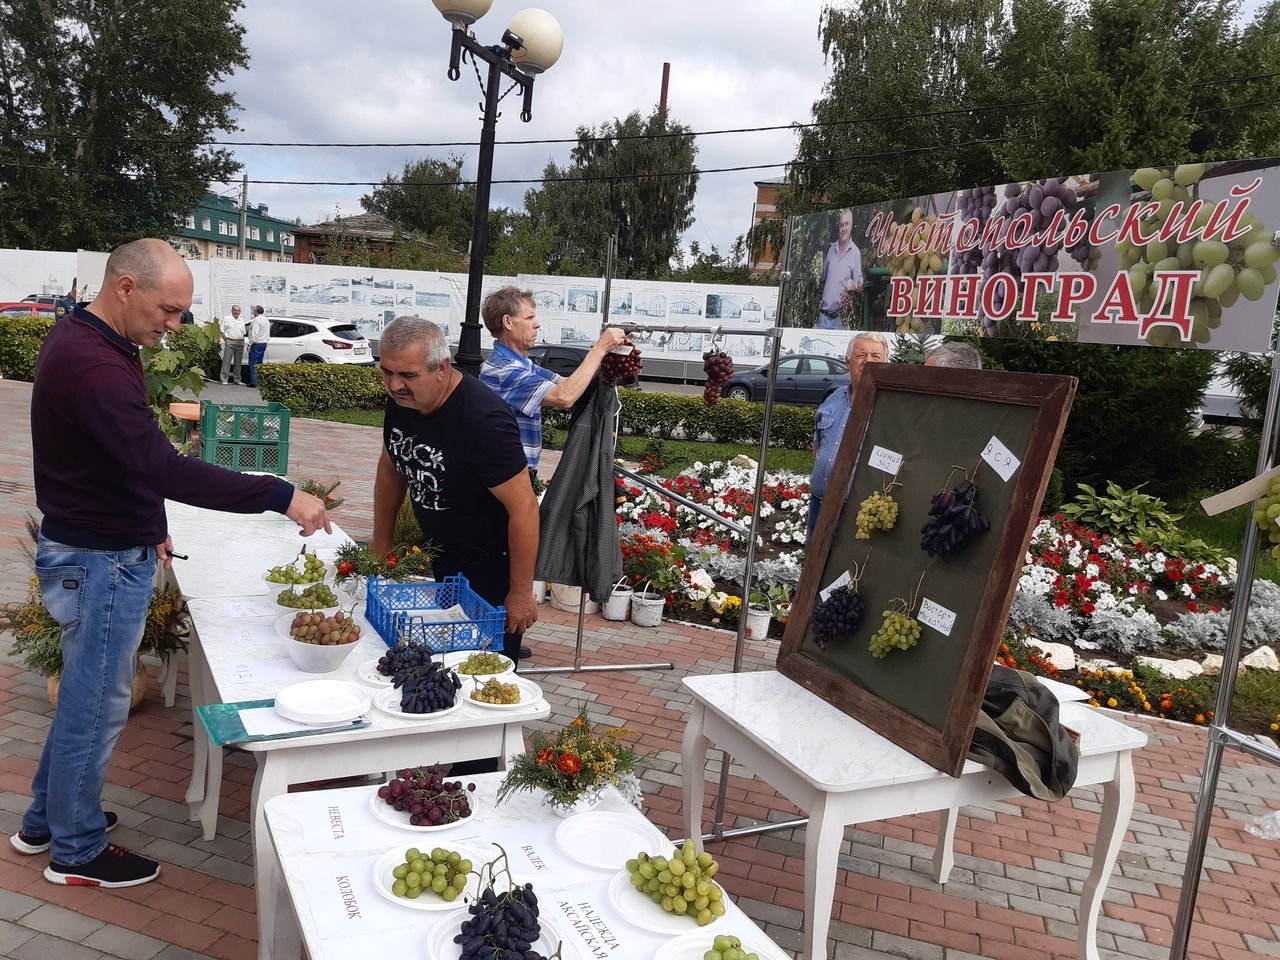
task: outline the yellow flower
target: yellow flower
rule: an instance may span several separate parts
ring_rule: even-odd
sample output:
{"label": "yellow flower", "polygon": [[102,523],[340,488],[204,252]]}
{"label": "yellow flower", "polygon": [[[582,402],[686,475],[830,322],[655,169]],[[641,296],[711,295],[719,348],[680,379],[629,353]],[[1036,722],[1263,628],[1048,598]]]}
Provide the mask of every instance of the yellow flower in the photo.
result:
{"label": "yellow flower", "polygon": [[1118,702],[1116,698],[1112,697],[1107,700],[1107,704],[1109,708],[1114,708],[1118,706]]}

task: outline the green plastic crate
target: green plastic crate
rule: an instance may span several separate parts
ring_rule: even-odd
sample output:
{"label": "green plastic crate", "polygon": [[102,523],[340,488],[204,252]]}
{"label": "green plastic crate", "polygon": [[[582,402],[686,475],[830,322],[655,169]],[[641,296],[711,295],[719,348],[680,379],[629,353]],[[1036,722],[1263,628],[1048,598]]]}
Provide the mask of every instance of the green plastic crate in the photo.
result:
{"label": "green plastic crate", "polygon": [[239,472],[262,472],[285,475],[288,465],[288,439],[290,412],[284,405],[275,402],[265,405],[220,404],[209,401],[201,401],[200,455],[202,460]]}

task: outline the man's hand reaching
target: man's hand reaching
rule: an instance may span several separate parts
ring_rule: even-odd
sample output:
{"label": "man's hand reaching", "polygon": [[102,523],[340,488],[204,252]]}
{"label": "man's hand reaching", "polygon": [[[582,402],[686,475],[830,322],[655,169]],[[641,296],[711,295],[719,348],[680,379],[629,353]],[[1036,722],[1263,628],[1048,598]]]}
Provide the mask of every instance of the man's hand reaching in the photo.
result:
{"label": "man's hand reaching", "polygon": [[296,489],[286,514],[289,518],[300,526],[300,536],[309,536],[321,529],[328,533],[333,533],[323,500]]}

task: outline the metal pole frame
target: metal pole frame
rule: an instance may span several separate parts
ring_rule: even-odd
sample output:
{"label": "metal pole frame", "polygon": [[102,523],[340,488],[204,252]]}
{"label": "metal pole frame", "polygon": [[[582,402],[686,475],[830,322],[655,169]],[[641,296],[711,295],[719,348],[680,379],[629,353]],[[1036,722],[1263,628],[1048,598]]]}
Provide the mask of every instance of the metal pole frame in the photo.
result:
{"label": "metal pole frame", "polygon": [[[1215,802],[1224,748],[1232,747],[1264,760],[1280,764],[1280,752],[1231,729],[1229,721],[1252,586],[1259,531],[1250,514],[1237,572],[1236,589],[1229,622],[1213,722],[1210,726],[1205,762],[1197,799],[1195,820],[1190,838],[1170,952],[1170,960],[1186,960],[1194,911]],[[1280,402],[1280,348],[1273,352],[1270,388],[1261,432],[1257,474],[1265,473],[1274,463],[1275,438]]]}

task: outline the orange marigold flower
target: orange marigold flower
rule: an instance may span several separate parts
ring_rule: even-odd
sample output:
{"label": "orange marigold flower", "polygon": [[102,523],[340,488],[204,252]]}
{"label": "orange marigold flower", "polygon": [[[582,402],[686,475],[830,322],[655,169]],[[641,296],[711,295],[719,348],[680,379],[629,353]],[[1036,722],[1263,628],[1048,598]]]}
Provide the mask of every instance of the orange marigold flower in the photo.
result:
{"label": "orange marigold flower", "polygon": [[1204,714],[1198,713],[1195,717],[1195,723],[1203,725],[1206,721]]}
{"label": "orange marigold flower", "polygon": [[539,751],[537,755],[537,764],[544,766],[549,766],[553,763],[555,756],[554,750],[549,747]]}
{"label": "orange marigold flower", "polygon": [[581,771],[582,765],[580,758],[574,754],[570,753],[566,753],[561,755],[557,763],[557,768],[562,772],[569,775],[575,775]]}

